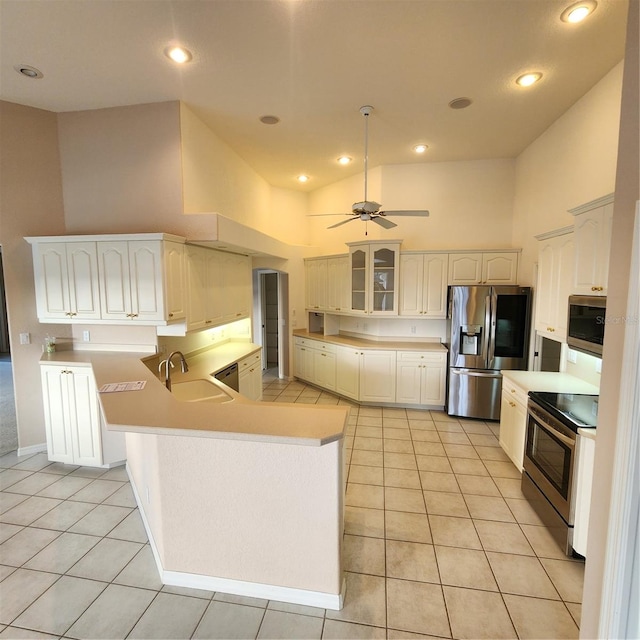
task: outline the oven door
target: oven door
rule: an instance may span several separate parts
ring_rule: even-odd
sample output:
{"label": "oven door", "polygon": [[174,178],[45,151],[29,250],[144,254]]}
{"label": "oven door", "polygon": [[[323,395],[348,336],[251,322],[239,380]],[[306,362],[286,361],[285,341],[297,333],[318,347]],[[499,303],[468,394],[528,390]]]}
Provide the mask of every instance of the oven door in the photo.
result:
{"label": "oven door", "polygon": [[573,470],[575,458],[576,434],[537,404],[530,401],[528,409],[528,419],[524,463],[524,470],[567,524],[572,526],[574,519],[574,507],[572,499]]}

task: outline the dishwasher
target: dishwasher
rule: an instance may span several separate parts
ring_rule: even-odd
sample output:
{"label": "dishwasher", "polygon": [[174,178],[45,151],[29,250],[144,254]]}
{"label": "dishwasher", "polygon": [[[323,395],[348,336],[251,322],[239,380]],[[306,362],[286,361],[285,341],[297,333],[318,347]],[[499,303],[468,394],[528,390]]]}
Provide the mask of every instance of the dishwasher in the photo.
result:
{"label": "dishwasher", "polygon": [[237,392],[239,392],[239,386],[238,365],[239,364],[235,363],[213,374],[215,378]]}

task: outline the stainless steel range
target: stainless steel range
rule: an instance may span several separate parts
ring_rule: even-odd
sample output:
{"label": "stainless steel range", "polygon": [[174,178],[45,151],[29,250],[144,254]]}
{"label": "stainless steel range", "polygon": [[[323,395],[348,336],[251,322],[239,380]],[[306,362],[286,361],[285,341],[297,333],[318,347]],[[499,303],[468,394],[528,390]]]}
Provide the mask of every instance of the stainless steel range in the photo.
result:
{"label": "stainless steel range", "polygon": [[597,422],[598,396],[590,395],[541,392],[529,392],[528,418],[522,481],[522,490],[532,506],[567,555],[572,555],[576,496],[579,489],[576,483],[576,445],[578,428],[596,428]]}

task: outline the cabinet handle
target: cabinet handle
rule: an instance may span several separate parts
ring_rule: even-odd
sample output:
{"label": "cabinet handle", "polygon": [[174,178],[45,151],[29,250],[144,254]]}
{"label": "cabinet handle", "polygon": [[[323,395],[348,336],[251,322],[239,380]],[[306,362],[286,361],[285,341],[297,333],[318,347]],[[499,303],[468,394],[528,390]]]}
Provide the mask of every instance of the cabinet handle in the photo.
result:
{"label": "cabinet handle", "polygon": [[552,327],[547,327],[547,331],[551,332],[555,332],[555,329]]}
{"label": "cabinet handle", "polygon": [[593,286],[592,285],[591,290],[595,292],[596,291],[603,291],[603,287],[601,286]]}
{"label": "cabinet handle", "polygon": [[510,393],[514,393],[517,391],[514,389],[509,390],[512,392]]}
{"label": "cabinet handle", "polygon": [[211,324],[212,322],[211,320],[207,320],[206,319],[205,324]]}
{"label": "cabinet handle", "polygon": [[515,403],[511,401],[509,401],[509,405],[512,407],[516,407],[516,403]]}
{"label": "cabinet handle", "polygon": [[236,313],[236,317],[238,317],[242,316],[242,313]]}
{"label": "cabinet handle", "polygon": [[321,355],[322,357],[326,357],[326,353],[322,353]]}
{"label": "cabinet handle", "polygon": [[131,316],[131,318],[137,318],[138,316],[138,314],[136,313],[132,313]]}
{"label": "cabinet handle", "polygon": [[173,313],[169,313],[168,316],[170,318],[171,318],[175,315]]}

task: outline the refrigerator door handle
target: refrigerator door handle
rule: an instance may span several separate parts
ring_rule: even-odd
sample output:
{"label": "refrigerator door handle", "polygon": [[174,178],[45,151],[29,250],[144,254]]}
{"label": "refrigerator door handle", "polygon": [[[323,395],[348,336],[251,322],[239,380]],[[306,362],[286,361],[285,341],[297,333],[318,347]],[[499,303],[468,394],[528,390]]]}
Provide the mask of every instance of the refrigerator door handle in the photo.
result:
{"label": "refrigerator door handle", "polygon": [[489,294],[485,299],[485,316],[484,325],[485,323],[484,331],[483,350],[482,354],[484,358],[485,364],[484,368],[489,369],[490,355],[489,348],[490,350],[490,339],[492,314],[491,301],[491,297]]}
{"label": "refrigerator door handle", "polygon": [[502,376],[501,371],[482,371],[469,369],[451,368],[450,370],[451,374],[458,375],[462,375],[471,377],[494,378],[501,378]]}
{"label": "refrigerator door handle", "polygon": [[490,336],[490,343],[487,355],[487,368],[494,368],[495,364],[496,325],[497,321],[497,292],[492,288],[490,298],[490,316],[488,328]]}

